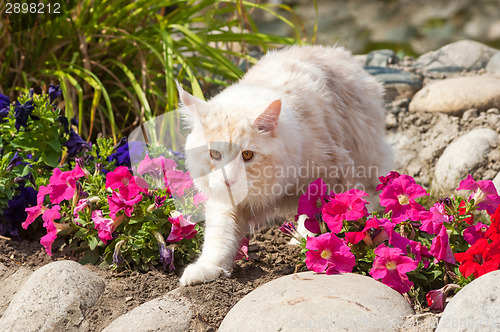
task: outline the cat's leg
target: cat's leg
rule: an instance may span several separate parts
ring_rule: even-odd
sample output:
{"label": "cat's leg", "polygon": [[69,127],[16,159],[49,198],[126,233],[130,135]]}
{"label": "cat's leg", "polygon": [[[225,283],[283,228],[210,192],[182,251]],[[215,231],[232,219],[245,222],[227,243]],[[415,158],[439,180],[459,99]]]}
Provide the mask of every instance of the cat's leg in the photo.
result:
{"label": "cat's leg", "polygon": [[197,261],[186,268],[180,280],[181,286],[193,285],[213,280],[220,276],[228,277],[230,269],[232,268],[233,260],[238,249],[240,239],[242,235],[241,227],[238,227],[236,214],[234,208],[215,201],[208,200],[206,204],[206,215],[204,241],[201,255]]}

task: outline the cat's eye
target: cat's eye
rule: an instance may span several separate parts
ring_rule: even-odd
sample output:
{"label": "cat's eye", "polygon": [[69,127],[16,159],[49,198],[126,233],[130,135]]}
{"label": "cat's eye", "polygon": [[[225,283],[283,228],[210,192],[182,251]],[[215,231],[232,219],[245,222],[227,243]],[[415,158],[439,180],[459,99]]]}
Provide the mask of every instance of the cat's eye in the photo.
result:
{"label": "cat's eye", "polygon": [[244,161],[248,161],[252,159],[254,155],[253,151],[247,150],[246,150],[242,152],[242,156],[244,160]]}
{"label": "cat's eye", "polygon": [[217,161],[220,161],[222,156],[220,152],[216,150],[212,149],[209,150],[211,158]]}

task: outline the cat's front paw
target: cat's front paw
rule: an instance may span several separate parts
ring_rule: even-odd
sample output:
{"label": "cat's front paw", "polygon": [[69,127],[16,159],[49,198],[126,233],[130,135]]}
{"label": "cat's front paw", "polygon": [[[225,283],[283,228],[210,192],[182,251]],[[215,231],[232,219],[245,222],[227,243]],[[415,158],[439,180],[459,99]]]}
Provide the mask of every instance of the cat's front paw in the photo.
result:
{"label": "cat's front paw", "polygon": [[220,276],[229,277],[229,272],[217,266],[212,264],[195,263],[190,265],[185,269],[181,278],[180,279],[180,286],[186,286],[199,284],[214,280]]}

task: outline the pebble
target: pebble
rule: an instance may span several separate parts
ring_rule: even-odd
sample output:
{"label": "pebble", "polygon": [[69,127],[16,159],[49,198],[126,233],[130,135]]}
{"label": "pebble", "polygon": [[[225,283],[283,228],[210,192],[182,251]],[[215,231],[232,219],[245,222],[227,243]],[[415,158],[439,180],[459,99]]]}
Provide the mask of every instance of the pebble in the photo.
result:
{"label": "pebble", "polygon": [[457,187],[459,182],[464,179],[468,173],[479,165],[484,162],[486,155],[493,149],[498,148],[498,134],[494,130],[487,128],[477,128],[461,136],[450,144],[443,153],[436,164],[434,175],[433,189],[439,192],[447,192],[452,190]]}
{"label": "pebble", "polygon": [[76,330],[83,320],[85,311],[95,303],[104,290],[105,285],[103,280],[83,266],[73,261],[57,261],[44,266],[34,272],[15,295],[0,321],[0,331],[21,331],[25,332],[34,331],[71,331]]}
{"label": "pebble", "polygon": [[498,50],[495,49],[481,43],[470,40],[461,40],[456,42],[446,45],[437,50],[426,53],[420,56],[414,64],[415,68],[429,71],[444,72],[458,72],[484,69],[494,54],[498,54]]}
{"label": "pebble", "polygon": [[492,180],[497,190],[498,194],[500,194],[500,170],[493,179],[494,180]]}
{"label": "pebble", "polygon": [[499,76],[500,76],[500,52],[496,54],[489,60],[489,61],[486,67],[486,72],[492,75]]}
{"label": "pebble", "polygon": [[476,279],[459,291],[450,301],[446,307],[440,319],[436,332],[451,331],[455,332],[468,331],[500,331],[500,271],[497,270],[486,274]]}
{"label": "pebble", "polygon": [[375,77],[378,81],[383,83],[385,90],[385,99],[390,100],[410,98],[422,87],[422,80],[420,76],[394,68],[380,67],[371,66],[364,68],[368,73]]}
{"label": "pebble", "polygon": [[[20,267],[12,274],[1,281],[0,286],[0,317],[2,317],[3,312],[6,310],[15,294],[16,294],[24,283],[32,273],[32,271],[24,267]],[[0,276],[1,274],[1,267],[0,269]]]}
{"label": "pebble", "polygon": [[191,321],[193,317],[194,313],[191,303],[185,298],[179,295],[178,289],[168,293],[161,297],[147,302],[127,313],[119,317],[101,332],[115,332],[132,331],[136,332],[163,331],[189,331]]}
{"label": "pebble", "polygon": [[380,50],[376,50],[368,53],[365,60],[365,66],[387,67],[388,65],[395,64],[399,63],[399,59],[393,50],[385,49]]}
{"label": "pebble", "polygon": [[489,75],[482,75],[480,76],[470,76],[445,79],[428,85],[416,93],[409,107],[410,112],[442,112],[455,115],[460,115],[467,110],[474,108],[480,110],[484,110],[500,104],[500,79]]}
{"label": "pebble", "polygon": [[285,276],[265,284],[252,291],[237,303],[226,316],[219,328],[219,332],[236,331],[242,332],[267,331],[333,331],[337,330],[398,331],[406,316],[414,313],[412,308],[401,294],[381,283],[369,277],[356,274],[341,274],[333,275],[319,274],[309,271]]}
{"label": "pebble", "polygon": [[473,108],[474,109],[470,109],[466,111],[465,111],[462,117],[463,122],[464,121],[467,121],[473,118],[477,118],[479,114],[477,109]]}

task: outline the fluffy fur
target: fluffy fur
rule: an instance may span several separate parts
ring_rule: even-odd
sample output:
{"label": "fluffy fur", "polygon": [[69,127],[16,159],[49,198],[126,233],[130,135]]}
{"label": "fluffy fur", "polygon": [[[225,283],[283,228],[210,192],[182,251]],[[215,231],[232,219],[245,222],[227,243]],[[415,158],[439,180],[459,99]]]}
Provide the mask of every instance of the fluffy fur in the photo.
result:
{"label": "fluffy fur", "polygon": [[[343,47],[295,46],[283,50],[269,52],[237,83],[227,88],[207,102],[201,100],[180,89],[183,112],[191,129],[186,141],[187,165],[197,188],[207,195],[205,240],[201,256],[196,262],[187,267],[180,281],[181,285],[190,285],[208,281],[229,273],[240,239],[253,228],[276,218],[295,214],[299,197],[313,180],[321,176],[333,191],[344,191],[355,187],[373,193],[379,175],[385,175],[391,166],[391,152],[384,139],[384,112],[382,104],[383,87],[366,73]],[[243,160],[242,151],[252,151],[253,157],[248,161]],[[220,153],[220,162],[210,155],[209,148]]]}

